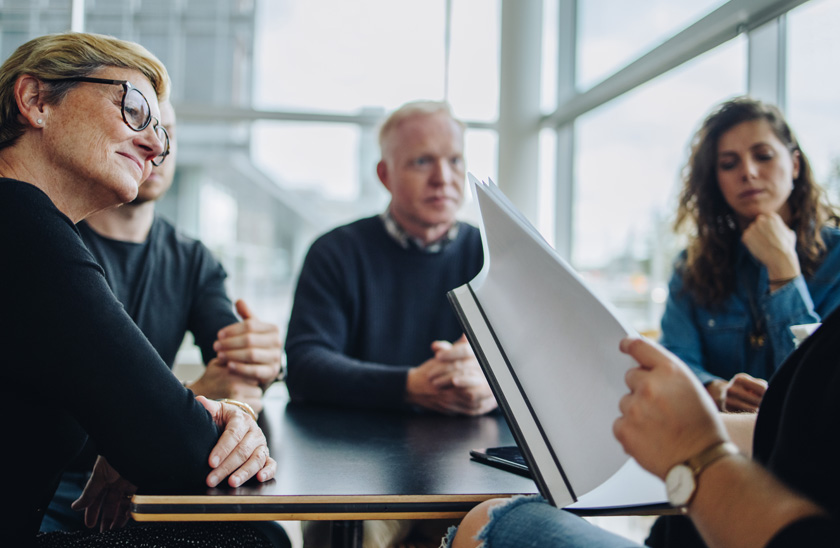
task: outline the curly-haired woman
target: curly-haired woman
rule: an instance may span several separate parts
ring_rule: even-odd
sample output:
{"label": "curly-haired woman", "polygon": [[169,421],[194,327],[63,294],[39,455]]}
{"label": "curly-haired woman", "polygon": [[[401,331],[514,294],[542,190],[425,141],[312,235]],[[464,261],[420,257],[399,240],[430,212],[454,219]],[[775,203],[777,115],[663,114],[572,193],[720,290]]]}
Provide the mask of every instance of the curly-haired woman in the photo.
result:
{"label": "curly-haired woman", "polygon": [[808,160],[778,108],[744,96],[723,103],[708,116],[693,139],[691,156],[686,169],[676,222],[677,229],[688,229],[690,242],[677,261],[662,322],[662,343],[691,367],[722,410],[756,411],[769,378],[794,348],[791,325],[817,323],[840,303],[840,230],[836,229],[838,218],[814,179]]}

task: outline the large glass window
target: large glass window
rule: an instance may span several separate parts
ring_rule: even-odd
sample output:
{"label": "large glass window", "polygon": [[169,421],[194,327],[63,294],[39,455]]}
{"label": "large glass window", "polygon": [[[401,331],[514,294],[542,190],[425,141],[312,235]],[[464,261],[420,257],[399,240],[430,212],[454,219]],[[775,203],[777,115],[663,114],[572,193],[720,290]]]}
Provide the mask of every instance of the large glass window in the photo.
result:
{"label": "large glass window", "polygon": [[679,244],[673,239],[672,227],[681,170],[687,159],[690,139],[703,118],[720,101],[745,92],[745,40],[739,37],[579,118],[576,124],[576,162],[572,254],[573,263],[605,298],[614,303],[638,329],[650,329],[658,325],[672,260]]}
{"label": "large glass window", "polygon": [[383,106],[389,109],[416,98],[443,98],[444,91],[445,0],[408,0],[397,2],[386,0],[331,0],[299,1],[260,2],[257,20],[257,46],[255,50],[255,104],[256,108],[354,112],[365,106]]}
{"label": "large glass window", "polygon": [[500,0],[452,0],[450,56],[447,97],[458,117],[468,120],[489,121],[497,121],[499,105],[500,35]]}
{"label": "large glass window", "polygon": [[[360,172],[359,127],[351,124],[299,123],[281,122],[259,122],[254,125],[252,151],[257,166],[266,171],[281,187],[299,190],[316,190],[322,197],[346,201],[357,199],[361,191]],[[375,172],[370,169],[370,175],[375,176]]]}
{"label": "large glass window", "polygon": [[[466,167],[468,171],[481,180],[491,179],[498,182],[498,136],[496,130],[474,129],[468,129],[465,135],[465,145]],[[476,225],[479,221],[479,212],[467,185],[464,205],[457,216],[461,219]]]}
{"label": "large glass window", "polygon": [[[420,99],[449,100],[457,117],[470,121],[493,122],[499,117],[499,72],[500,0],[415,0],[396,2],[388,0],[363,0],[348,3],[342,0],[291,0],[282,2],[263,1],[259,4],[255,53],[255,108],[308,112],[384,115],[406,102]],[[378,209],[385,197],[374,172],[379,156],[376,127],[347,123],[301,122],[262,122],[254,124],[252,155],[255,163],[283,187],[304,192],[313,192],[323,199],[359,203],[359,208]],[[467,166],[478,175],[496,177],[497,139],[495,130],[471,129],[467,135]],[[446,7],[451,6],[448,30]]]}
{"label": "large glass window", "polygon": [[[376,164],[380,158],[375,136],[376,128],[344,124],[273,122],[260,122],[255,124],[252,148],[255,164],[280,185],[291,190],[301,192],[301,198],[306,198],[307,193],[312,193],[320,200],[347,202],[360,200],[369,204],[361,208],[378,209],[387,202],[387,194],[376,176]],[[482,179],[497,178],[497,157],[498,137],[495,130],[468,129],[465,136],[466,168]]]}
{"label": "large glass window", "polygon": [[498,110],[499,32],[499,0],[452,0],[450,29],[447,29],[446,0],[365,0],[271,1],[263,0],[258,6],[254,65],[255,69],[254,104],[259,109],[341,112],[354,113],[362,108],[373,106],[391,110],[410,100],[449,98],[460,117],[491,121],[496,119]]}
{"label": "large glass window", "polygon": [[723,4],[726,0],[647,0],[643,3],[608,0],[578,0],[578,42],[577,85],[580,90],[587,89]]}
{"label": "large glass window", "polygon": [[787,116],[801,144],[812,165],[817,180],[828,187],[835,203],[840,202],[840,72],[834,68],[840,56],[840,36],[836,33],[840,25],[840,2],[825,0],[813,0],[788,13],[788,39]]}

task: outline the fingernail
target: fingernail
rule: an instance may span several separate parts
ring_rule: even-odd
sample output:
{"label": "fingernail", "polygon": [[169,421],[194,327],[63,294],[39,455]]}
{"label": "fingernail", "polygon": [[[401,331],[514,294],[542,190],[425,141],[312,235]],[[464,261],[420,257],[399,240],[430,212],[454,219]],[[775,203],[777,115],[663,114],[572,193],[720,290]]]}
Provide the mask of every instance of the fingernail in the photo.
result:
{"label": "fingernail", "polygon": [[220,457],[216,455],[216,456],[211,457],[210,464],[214,468],[218,466],[220,462]]}
{"label": "fingernail", "polygon": [[231,476],[230,482],[231,486],[235,487],[239,486],[240,482],[240,480],[239,476],[235,474],[236,475]]}
{"label": "fingernail", "polygon": [[211,485],[212,486],[216,486],[218,483],[218,477],[215,475],[210,475],[209,478],[208,478]]}

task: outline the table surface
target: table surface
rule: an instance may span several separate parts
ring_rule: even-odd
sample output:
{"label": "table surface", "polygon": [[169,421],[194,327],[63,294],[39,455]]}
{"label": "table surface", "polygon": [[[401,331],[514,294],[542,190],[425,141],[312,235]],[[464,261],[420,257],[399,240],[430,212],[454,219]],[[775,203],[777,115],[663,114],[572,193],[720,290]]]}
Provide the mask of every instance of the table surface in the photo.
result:
{"label": "table surface", "polygon": [[253,481],[237,489],[221,488],[200,490],[192,493],[135,495],[132,501],[132,516],[139,521],[305,520],[410,519],[459,518],[475,505],[488,498],[537,493],[533,480],[473,461],[468,454],[470,450],[516,443],[500,413],[477,417],[452,417],[391,411],[373,411],[288,403],[286,397],[267,398],[260,422],[270,441],[271,455],[279,463],[275,480],[262,484]]}

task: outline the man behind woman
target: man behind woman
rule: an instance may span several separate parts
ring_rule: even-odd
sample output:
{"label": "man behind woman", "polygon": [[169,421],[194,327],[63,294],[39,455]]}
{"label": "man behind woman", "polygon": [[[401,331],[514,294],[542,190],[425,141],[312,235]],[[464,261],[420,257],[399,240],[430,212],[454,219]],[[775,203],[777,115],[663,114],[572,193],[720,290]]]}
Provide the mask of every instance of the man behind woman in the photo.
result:
{"label": "man behind woman", "polygon": [[[840,506],[837,502],[840,476],[836,468],[833,433],[840,427],[840,369],[835,366],[840,350],[840,313],[831,313],[839,301],[840,256],[836,218],[813,181],[807,160],[778,109],[743,97],[725,103],[709,116],[695,138],[677,224],[693,224],[696,232],[676,268],[663,325],[663,341],[674,353],[646,340],[624,339],[619,348],[639,362],[625,377],[630,392],[617,403],[621,414],[613,430],[627,453],[668,484],[673,504],[681,506],[697,529],[669,530],[663,520],[655,545],[686,546],[799,546],[836,545],[840,536]],[[459,548],[549,547],[572,546],[628,547],[636,544],[598,528],[539,499],[521,498],[511,501],[489,501],[472,510],[444,545]],[[794,345],[789,325],[820,322],[824,325],[787,358]],[[678,485],[680,467],[708,458],[706,467],[689,471],[691,481]],[[749,410],[760,407],[759,413],[719,414],[715,408]],[[740,453],[726,443],[736,441]],[[763,379],[773,377],[768,389]]]}
{"label": "man behind woman", "polygon": [[[169,140],[160,122],[158,100],[167,97],[169,79],[165,69],[155,57],[138,45],[98,35],[69,33],[38,37],[19,47],[0,68],[0,247],[5,262],[0,274],[4,305],[0,318],[0,329],[7,347],[6,402],[13,413],[5,431],[7,442],[3,460],[9,504],[4,504],[0,525],[4,540],[15,546],[31,545],[61,472],[90,434],[102,455],[93,474],[110,480],[88,497],[90,511],[101,514],[107,525],[124,521],[126,490],[214,486],[224,481],[236,487],[252,477],[264,482],[274,476],[276,463],[270,458],[264,435],[242,404],[214,402],[192,396],[176,379],[109,290],[102,271],[84,245],[74,224],[93,212],[132,200],[153,166],[165,160]],[[267,545],[263,536],[239,530],[257,545]],[[46,546],[56,534],[39,536],[37,543]]]}

